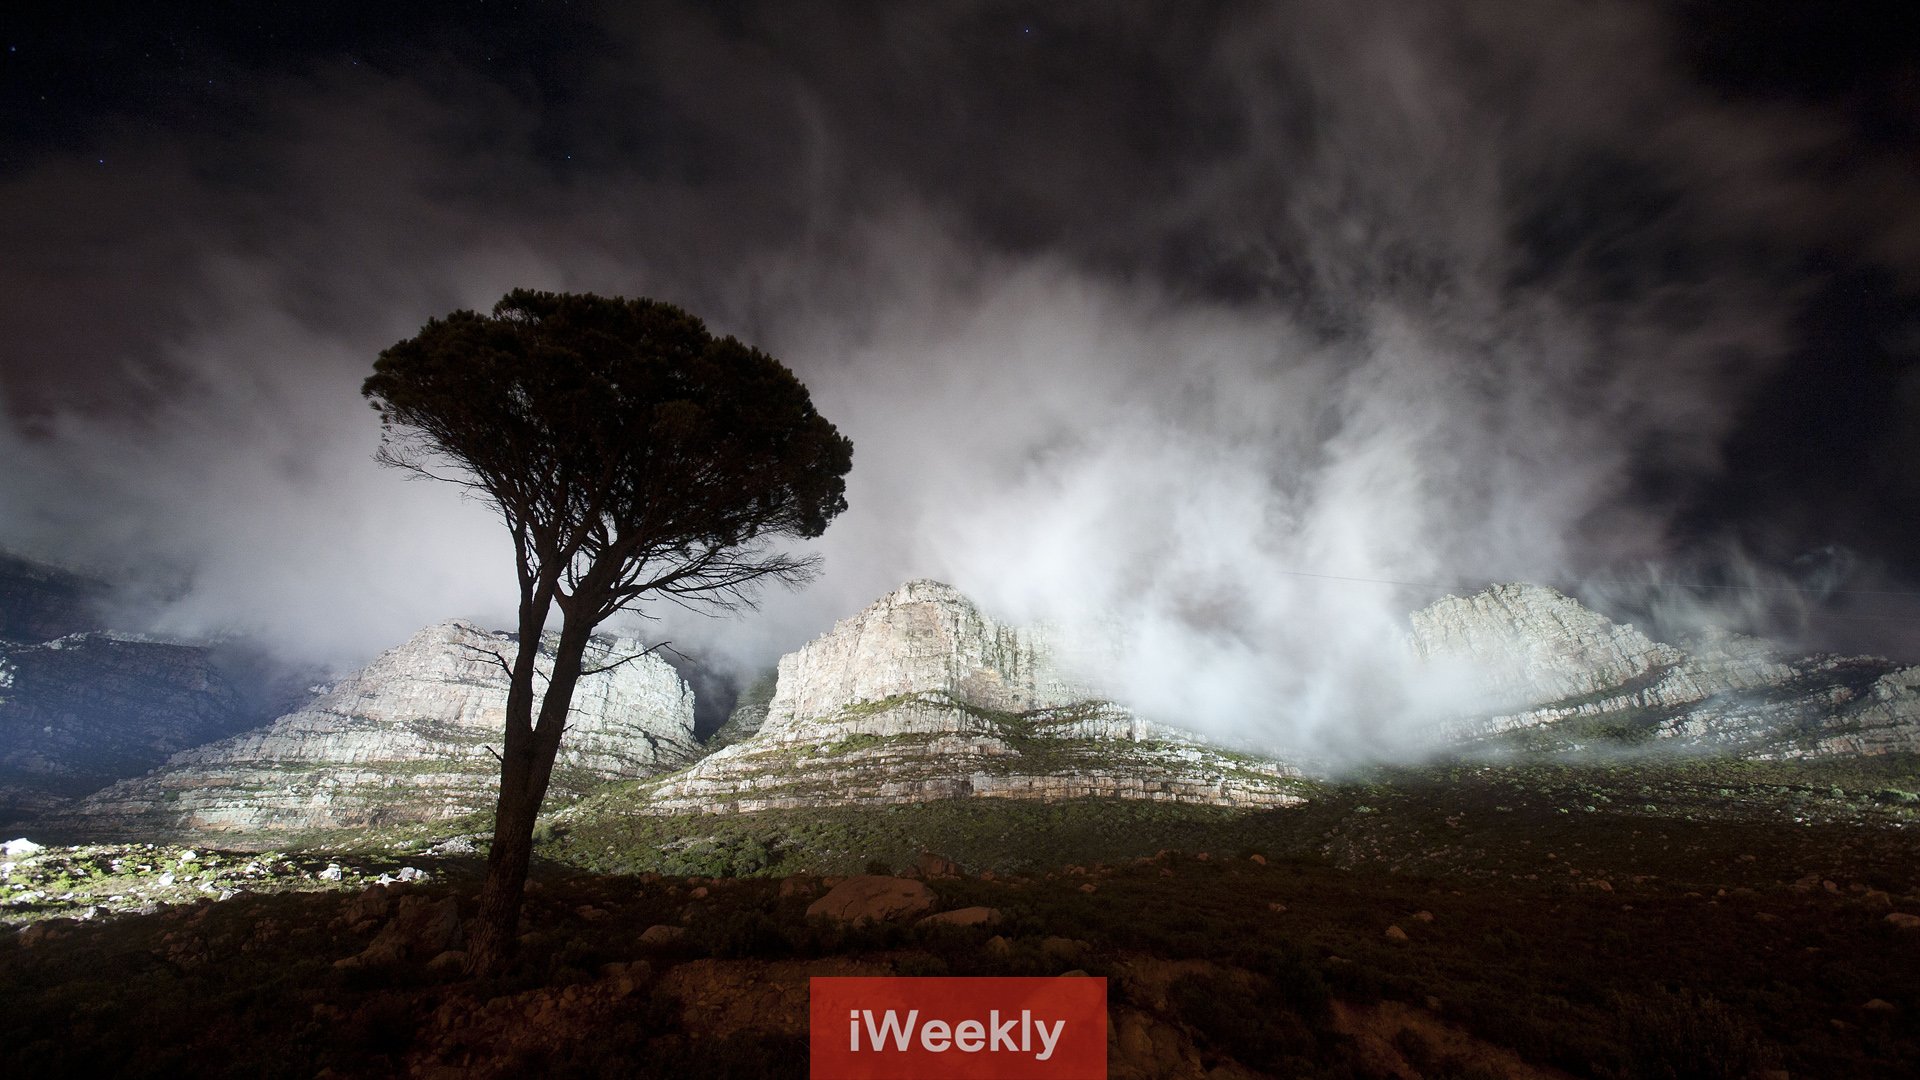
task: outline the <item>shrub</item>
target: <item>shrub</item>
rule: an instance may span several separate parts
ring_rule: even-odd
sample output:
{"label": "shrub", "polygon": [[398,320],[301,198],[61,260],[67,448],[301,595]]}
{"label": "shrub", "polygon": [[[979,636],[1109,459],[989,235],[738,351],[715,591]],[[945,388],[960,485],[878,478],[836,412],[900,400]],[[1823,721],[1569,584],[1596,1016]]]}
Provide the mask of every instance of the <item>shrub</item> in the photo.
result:
{"label": "shrub", "polygon": [[1688,991],[1673,993],[1663,989],[1646,995],[1621,994],[1616,997],[1616,1009],[1628,1075],[1635,1080],[1745,1080],[1770,1063],[1767,1046],[1751,1023],[1718,999]]}
{"label": "shrub", "polygon": [[1315,976],[1309,981],[1290,971],[1281,981],[1265,978],[1238,979],[1227,975],[1188,975],[1170,985],[1167,1000],[1173,1011],[1201,1034],[1209,1045],[1254,1068],[1290,1075],[1299,1072],[1299,1061],[1318,1058],[1324,1036],[1331,1035],[1324,1025],[1330,1009],[1327,988]]}

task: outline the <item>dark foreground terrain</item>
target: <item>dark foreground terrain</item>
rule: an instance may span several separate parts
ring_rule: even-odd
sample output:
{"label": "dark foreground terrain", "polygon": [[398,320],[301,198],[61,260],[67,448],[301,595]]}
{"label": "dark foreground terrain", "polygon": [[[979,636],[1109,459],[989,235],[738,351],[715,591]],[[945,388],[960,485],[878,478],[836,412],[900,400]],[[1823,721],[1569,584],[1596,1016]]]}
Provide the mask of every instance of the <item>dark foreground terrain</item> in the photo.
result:
{"label": "dark foreground terrain", "polygon": [[[54,849],[15,859],[0,915],[28,928],[0,940],[0,1075],[205,1077],[508,1076],[776,1077],[805,1075],[806,979],[811,975],[1101,975],[1109,979],[1114,1077],[1913,1077],[1920,1063],[1920,762],[1890,758],[1844,765],[1459,766],[1393,770],[1325,788],[1307,808],[1257,813],[1096,801],[1041,805],[979,800],[895,808],[654,819],[623,814],[617,793],[559,816],[547,827],[517,966],[500,979],[466,978],[447,956],[479,873],[475,855],[427,854],[418,838],[370,836],[325,852],[231,854],[170,848]],[[914,870],[922,851],[940,851],[964,872],[925,863],[938,910],[984,905],[999,913],[994,925],[833,925],[804,915],[837,874]],[[426,870],[425,880],[368,885],[406,865]]]}

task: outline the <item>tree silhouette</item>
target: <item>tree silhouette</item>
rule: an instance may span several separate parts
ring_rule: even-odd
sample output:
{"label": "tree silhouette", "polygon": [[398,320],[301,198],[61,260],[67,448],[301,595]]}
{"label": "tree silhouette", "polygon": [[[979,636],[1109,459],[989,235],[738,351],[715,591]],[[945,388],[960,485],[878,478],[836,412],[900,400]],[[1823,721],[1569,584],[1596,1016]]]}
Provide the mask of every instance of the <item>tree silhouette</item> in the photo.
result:
{"label": "tree silhouette", "polygon": [[[750,588],[769,578],[791,584],[810,578],[815,561],[777,551],[769,537],[817,537],[845,506],[844,477],[851,465],[851,443],[815,411],[805,386],[779,361],[731,337],[713,337],[700,320],[675,306],[650,300],[514,290],[485,315],[457,310],[382,352],[362,390],[382,419],[380,462],[464,487],[497,509],[513,538],[520,595],[517,652],[511,662],[494,836],[469,946],[469,970],[496,971],[513,950],[537,814],[546,793],[591,634],[608,617],[653,595],[697,607],[727,609],[752,600]],[[535,658],[554,609],[561,615],[553,666],[536,712]]]}

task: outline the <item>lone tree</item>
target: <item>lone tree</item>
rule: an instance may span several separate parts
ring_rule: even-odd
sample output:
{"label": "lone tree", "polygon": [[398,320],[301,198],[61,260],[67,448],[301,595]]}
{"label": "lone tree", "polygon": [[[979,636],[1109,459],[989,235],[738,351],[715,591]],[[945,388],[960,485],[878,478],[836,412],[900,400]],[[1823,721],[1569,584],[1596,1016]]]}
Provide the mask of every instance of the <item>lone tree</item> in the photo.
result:
{"label": "lone tree", "polygon": [[[810,578],[815,560],[781,553],[766,542],[776,536],[816,538],[845,506],[843,478],[851,466],[851,443],[815,411],[806,388],[780,361],[731,337],[714,337],[699,319],[674,306],[650,300],[514,290],[485,315],[458,310],[381,353],[363,389],[382,421],[381,463],[465,487],[496,509],[513,537],[519,592],[517,651],[511,662],[493,843],[468,950],[471,970],[496,971],[513,950],[535,828],[580,676],[589,641],[600,622],[649,596],[724,609],[751,600],[749,589],[767,578],[793,584]],[[561,618],[545,693],[535,694],[536,655],[555,607]]]}

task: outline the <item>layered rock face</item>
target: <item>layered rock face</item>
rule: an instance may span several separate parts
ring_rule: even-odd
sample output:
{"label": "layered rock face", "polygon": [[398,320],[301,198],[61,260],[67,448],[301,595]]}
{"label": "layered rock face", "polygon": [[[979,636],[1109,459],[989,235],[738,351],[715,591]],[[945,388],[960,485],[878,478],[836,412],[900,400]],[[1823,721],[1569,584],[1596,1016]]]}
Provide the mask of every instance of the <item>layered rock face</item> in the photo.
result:
{"label": "layered rock face", "polygon": [[1551,588],[1526,584],[1501,584],[1464,598],[1449,596],[1411,615],[1414,654],[1430,664],[1458,663],[1469,668],[1491,698],[1503,704],[1526,704],[1564,699],[1619,686],[1685,659],[1678,649],[1651,640],[1632,627],[1618,625]]}
{"label": "layered rock face", "polygon": [[769,671],[739,693],[728,719],[707,739],[706,750],[714,751],[753,737],[765,723],[777,682],[777,672]]}
{"label": "layered rock face", "polygon": [[[1284,764],[1209,747],[1191,736],[1143,721],[1078,685],[1060,670],[1055,645],[1044,631],[998,625],[953,588],[933,581],[912,581],[781,661],[770,699],[753,733],[642,793],[648,812],[897,803],[972,796],[1055,798],[1110,796],[1229,805],[1274,806],[1297,802],[1298,771]],[[758,717],[746,716],[737,726],[744,730]]]}
{"label": "layered rock face", "polygon": [[776,688],[762,732],[777,737],[815,733],[819,724],[839,718],[850,703],[929,693],[945,694],[976,708],[1004,712],[1023,712],[1086,701],[1090,693],[1066,681],[1055,669],[1050,643],[1034,631],[997,625],[949,585],[914,580],[780,661]]}
{"label": "layered rock face", "polygon": [[[494,654],[512,657],[512,637],[453,622],[427,628],[351,677],[327,688],[303,708],[262,728],[174,755],[163,769],[100,791],[49,824],[80,833],[135,833],[146,836],[246,833],[258,835],[441,819],[492,809],[499,767],[488,747],[498,747],[503,728],[508,675]],[[695,757],[693,697],[672,667],[652,655],[581,678],[554,778],[553,794],[564,797],[603,781],[649,776]],[[631,640],[598,637],[588,664],[634,655],[643,647]]]}
{"label": "layered rock face", "polygon": [[169,754],[243,729],[249,721],[239,696],[216,669],[204,648],[123,638],[104,633],[83,633],[31,645],[0,644],[0,820],[44,812],[66,799],[96,790],[120,778],[137,775],[165,761]]}
{"label": "layered rock face", "polygon": [[1784,758],[1920,750],[1920,671],[1873,657],[1784,658],[1764,641],[1721,632],[1674,644],[1653,641],[1630,626],[1618,625],[1549,587],[1508,583],[1465,598],[1448,597],[1411,616],[1413,651],[1438,669],[1472,673],[1494,705],[1487,713],[1444,724],[1445,738],[1470,742],[1495,740],[1535,750],[1573,750],[1661,743],[1757,758]]}

